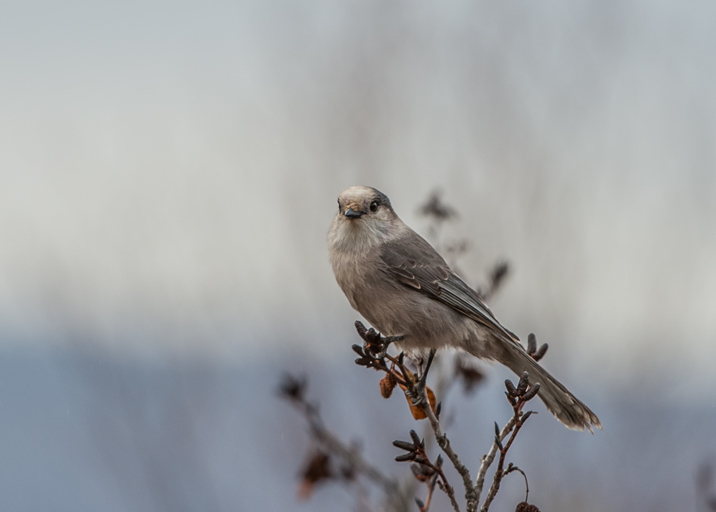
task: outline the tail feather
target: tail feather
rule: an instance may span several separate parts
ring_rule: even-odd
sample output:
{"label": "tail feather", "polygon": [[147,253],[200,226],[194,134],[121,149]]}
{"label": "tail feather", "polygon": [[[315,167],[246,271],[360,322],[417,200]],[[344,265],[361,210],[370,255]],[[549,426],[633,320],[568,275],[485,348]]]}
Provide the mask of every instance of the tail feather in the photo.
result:
{"label": "tail feather", "polygon": [[572,430],[588,430],[592,433],[594,427],[602,429],[601,423],[597,416],[582,402],[578,399],[534,360],[521,346],[511,340],[505,344],[508,348],[498,360],[518,375],[528,372],[531,383],[540,383],[538,395],[548,409],[559,421]]}

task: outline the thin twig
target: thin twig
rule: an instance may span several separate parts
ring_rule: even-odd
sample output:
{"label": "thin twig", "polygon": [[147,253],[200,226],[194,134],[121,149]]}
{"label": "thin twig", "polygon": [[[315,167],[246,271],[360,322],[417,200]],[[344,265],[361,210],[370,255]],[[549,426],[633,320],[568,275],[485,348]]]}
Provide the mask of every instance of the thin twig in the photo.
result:
{"label": "thin twig", "polygon": [[436,473],[432,478],[428,486],[428,492],[423,506],[419,507],[421,512],[429,512],[429,510],[436,485],[438,481],[439,474]]}
{"label": "thin twig", "polygon": [[501,451],[500,449],[500,457],[493,481],[480,512],[487,512],[499,489],[502,479],[505,475],[504,470],[504,464],[507,452],[512,444],[524,422],[520,420],[517,415],[522,413],[516,412],[514,417],[516,420],[514,429],[507,443]]}
{"label": "thin twig", "polygon": [[524,502],[528,502],[529,494],[529,486],[527,477],[524,471],[518,467],[514,466],[510,463],[507,470],[505,472],[503,476],[505,476],[510,473],[516,471],[522,474],[523,477],[525,482],[526,489],[526,493]]}
{"label": "thin twig", "polygon": [[[431,425],[437,442],[441,449],[446,455],[462,478],[465,489],[466,509],[469,512],[474,512],[477,508],[477,504],[474,486],[472,485],[472,481],[469,470],[460,460],[458,456],[452,448],[449,440],[446,435],[442,431],[439,421],[425,399],[422,405],[423,409],[429,420]],[[453,502],[455,497],[449,495]],[[456,504],[453,504],[454,509]]]}
{"label": "thin twig", "polygon": [[[515,467],[511,464],[506,473],[504,466],[507,453],[515,440],[521,428],[532,413],[532,410],[526,413],[522,412],[524,405],[536,396],[540,388],[538,382],[530,386],[528,373],[524,371],[516,388],[509,380],[505,381],[507,398],[513,409],[512,421],[508,423],[502,431],[497,432],[498,427],[495,422],[496,435],[491,449],[492,457],[487,466],[494,460],[495,448],[500,451],[498,466],[493,477],[493,481],[480,512],[487,512],[491,504],[499,490],[502,479]],[[506,444],[502,445],[503,435],[509,433],[509,428],[513,429]],[[513,423],[513,428],[509,424]]]}
{"label": "thin twig", "polygon": [[[439,422],[430,405],[424,386],[417,386],[410,378],[405,378],[406,394],[416,406],[420,406],[428,418],[432,427],[437,442],[443,451],[451,461],[456,469],[461,475],[466,486],[466,500],[474,491],[468,469],[461,463],[456,453],[453,451],[447,438],[442,432]],[[440,487],[448,496],[455,511],[460,512],[460,507],[456,500],[453,487],[449,485],[441,469],[439,469],[442,480]],[[405,367],[401,357],[395,358],[391,356],[386,356],[400,371],[401,375],[408,375],[408,371]],[[435,354],[433,349],[430,354],[425,370],[423,370],[420,379],[424,383],[432,361]],[[476,510],[477,503],[474,509],[469,508],[469,499],[467,511],[472,512]],[[467,479],[464,478],[466,473]]]}
{"label": "thin twig", "polygon": [[[494,441],[488,453],[482,457],[482,461],[477,476],[475,485],[476,495],[478,503],[483,489],[486,473],[493,462],[497,452],[499,449],[496,441]],[[500,441],[503,441],[511,431],[515,423],[515,418],[513,415],[501,431],[499,437]]]}

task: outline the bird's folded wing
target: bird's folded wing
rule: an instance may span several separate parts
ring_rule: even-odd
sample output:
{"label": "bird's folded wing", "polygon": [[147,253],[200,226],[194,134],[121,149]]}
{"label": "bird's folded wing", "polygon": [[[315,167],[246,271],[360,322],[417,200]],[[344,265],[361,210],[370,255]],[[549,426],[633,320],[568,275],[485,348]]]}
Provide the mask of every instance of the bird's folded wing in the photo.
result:
{"label": "bird's folded wing", "polygon": [[462,314],[470,318],[512,341],[518,341],[517,337],[499,323],[490,310],[477,293],[452,271],[444,260],[427,241],[413,232],[412,236],[388,243],[382,247],[381,258],[385,266],[385,272],[397,281],[447,305]]}

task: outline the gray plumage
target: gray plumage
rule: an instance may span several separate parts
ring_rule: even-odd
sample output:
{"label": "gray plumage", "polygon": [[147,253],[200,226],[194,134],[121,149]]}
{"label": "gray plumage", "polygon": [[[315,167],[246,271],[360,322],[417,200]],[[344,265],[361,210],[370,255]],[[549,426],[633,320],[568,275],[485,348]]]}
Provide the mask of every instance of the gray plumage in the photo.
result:
{"label": "gray plumage", "polygon": [[406,336],[398,348],[411,352],[421,352],[431,348],[454,347],[468,352],[479,358],[498,361],[519,375],[524,371],[528,372],[532,382],[540,382],[539,395],[549,410],[568,428],[580,430],[602,427],[598,417],[527,354],[516,336],[501,325],[479,295],[451,270],[445,261],[430,244],[402,222],[395,213],[387,196],[370,187],[351,187],[339,195],[339,208],[328,234],[329,256],[337,282],[353,307],[385,336]]}

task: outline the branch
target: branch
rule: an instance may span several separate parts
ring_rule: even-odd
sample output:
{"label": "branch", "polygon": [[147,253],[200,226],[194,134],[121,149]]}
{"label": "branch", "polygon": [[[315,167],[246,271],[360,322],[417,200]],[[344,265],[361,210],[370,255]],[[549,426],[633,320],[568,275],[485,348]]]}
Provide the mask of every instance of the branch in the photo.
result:
{"label": "branch", "polygon": [[[446,434],[443,433],[438,419],[430,407],[425,398],[421,405],[431,424],[437,443],[446,455],[462,478],[465,489],[466,509],[469,512],[474,512],[477,508],[478,503],[477,498],[470,474],[469,470],[460,460],[458,456],[452,448]],[[455,509],[459,510],[455,501],[453,491],[452,495],[448,494]]]}
{"label": "branch", "polygon": [[[392,443],[395,447],[408,451],[407,453],[396,456],[395,460],[399,462],[412,461],[415,463],[411,468],[415,477],[421,481],[429,482],[429,488],[427,501],[428,505],[424,505],[421,501],[416,499],[419,508],[424,512],[427,510],[434,488],[436,482],[439,484],[440,489],[447,494],[455,511],[460,512],[459,506],[456,501],[454,491],[448,482],[446,477],[442,469],[442,457],[438,456],[435,463],[430,462],[430,460],[425,449],[425,441],[419,437],[415,431],[411,429],[410,433],[413,443],[397,440]],[[437,477],[440,477],[441,481],[437,481]]]}
{"label": "branch", "polygon": [[[495,422],[495,439],[488,455],[484,457],[480,470],[485,466],[482,476],[478,475],[478,483],[481,492],[484,481],[484,474],[496,455],[496,449],[500,452],[499,462],[490,489],[480,512],[487,512],[499,489],[502,479],[512,471],[521,471],[527,484],[526,474],[511,464],[505,471],[504,466],[507,453],[512,445],[521,428],[532,413],[532,411],[522,412],[524,405],[536,396],[540,387],[538,383],[530,386],[528,373],[524,371],[516,388],[509,379],[505,381],[507,398],[513,408],[513,416],[506,426],[501,431]],[[503,446],[502,442],[511,430],[511,434],[507,443]]]}
{"label": "branch", "polygon": [[291,402],[304,417],[308,424],[310,433],[324,450],[342,459],[348,467],[348,472],[354,474],[361,474],[380,486],[389,497],[398,495],[399,487],[394,480],[384,475],[379,469],[367,462],[357,450],[346,445],[326,428],[316,406],[305,398],[305,391],[306,383],[304,379],[298,379],[290,375],[286,375],[280,387],[280,395]]}
{"label": "branch", "polygon": [[[510,380],[505,381],[507,399],[513,407],[513,416],[502,430],[495,423],[495,438],[488,454],[484,456],[474,485],[468,468],[463,464],[451,445],[439,422],[439,405],[435,407],[433,392],[425,385],[436,351],[431,350],[424,368],[421,360],[418,364],[417,376],[405,366],[403,351],[396,357],[388,354],[388,348],[393,341],[400,341],[402,337],[383,337],[373,329],[368,329],[360,322],[356,322],[356,329],[364,342],[363,346],[353,345],[353,349],[360,357],[355,361],[358,365],[385,372],[386,376],[381,381],[381,393],[385,398],[389,397],[396,385],[400,385],[408,399],[414,419],[428,418],[437,443],[463,480],[467,512],[477,512],[486,474],[499,449],[500,456],[491,487],[480,512],[487,512],[499,489],[502,479],[511,472],[520,471],[526,477],[522,471],[511,464],[505,469],[506,456],[519,431],[532,412],[522,413],[523,405],[536,396],[539,390],[539,384],[530,385],[528,373],[524,372],[516,388]],[[415,476],[422,481],[436,474],[441,478],[431,483],[428,492],[428,504],[436,485],[447,494],[455,511],[460,512],[454,490],[449,484],[439,464],[432,464],[424,448],[424,443],[415,432],[411,431],[413,442],[395,441],[394,445],[409,452],[396,457],[396,461],[414,461],[420,466]],[[531,335],[528,341],[528,354],[537,360],[546,353],[546,344],[537,352],[535,336]],[[416,499],[421,512],[426,512],[429,506]],[[502,441],[510,436],[504,447]]]}
{"label": "branch", "polygon": [[[486,474],[494,459],[498,450],[497,440],[495,440],[492,445],[488,453],[482,457],[482,461],[477,476],[475,486],[478,503],[483,489]],[[515,423],[515,419],[513,415],[500,432],[498,438],[500,442],[504,440],[511,431]]]}

